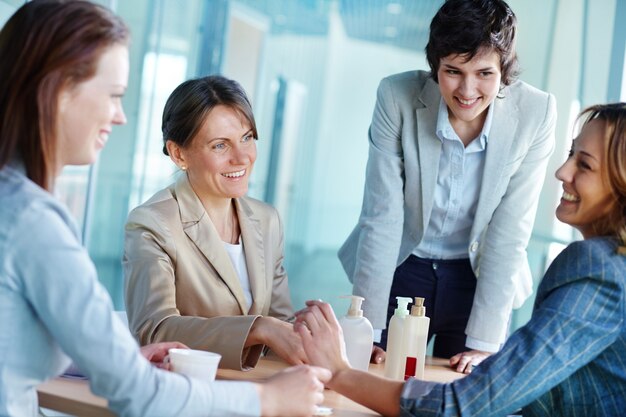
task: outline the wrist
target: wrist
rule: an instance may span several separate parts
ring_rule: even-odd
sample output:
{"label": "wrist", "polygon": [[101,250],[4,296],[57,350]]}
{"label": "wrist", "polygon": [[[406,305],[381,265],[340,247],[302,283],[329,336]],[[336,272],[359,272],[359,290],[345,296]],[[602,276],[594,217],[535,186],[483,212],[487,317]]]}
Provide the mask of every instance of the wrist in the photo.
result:
{"label": "wrist", "polygon": [[271,340],[270,334],[271,330],[271,325],[272,317],[258,316],[254,321],[251,327],[247,337],[245,345],[246,347],[256,345],[266,345],[267,341]]}
{"label": "wrist", "polygon": [[330,389],[336,391],[336,387],[340,386],[343,380],[347,378],[349,379],[348,375],[352,369],[350,367],[348,363],[343,363],[343,362],[337,366],[333,369],[331,369],[332,374],[332,378],[324,385]]}
{"label": "wrist", "polygon": [[260,383],[254,383],[258,395],[260,406],[261,416],[269,416],[274,415],[274,405],[272,401],[271,396],[266,388],[266,384]]}

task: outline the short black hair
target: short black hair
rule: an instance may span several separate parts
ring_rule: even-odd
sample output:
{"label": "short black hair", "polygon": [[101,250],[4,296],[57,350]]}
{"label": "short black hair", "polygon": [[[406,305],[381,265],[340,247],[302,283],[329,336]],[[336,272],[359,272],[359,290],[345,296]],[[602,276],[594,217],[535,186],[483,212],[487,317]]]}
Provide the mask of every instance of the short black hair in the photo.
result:
{"label": "short black hair", "polygon": [[515,40],[517,19],[508,4],[501,0],[446,0],[431,21],[429,40],[425,50],[433,79],[438,82],[437,73],[441,59],[452,54],[466,55],[468,60],[486,50],[494,50],[500,57],[502,84],[509,85],[515,80],[518,74],[518,64],[515,49]]}

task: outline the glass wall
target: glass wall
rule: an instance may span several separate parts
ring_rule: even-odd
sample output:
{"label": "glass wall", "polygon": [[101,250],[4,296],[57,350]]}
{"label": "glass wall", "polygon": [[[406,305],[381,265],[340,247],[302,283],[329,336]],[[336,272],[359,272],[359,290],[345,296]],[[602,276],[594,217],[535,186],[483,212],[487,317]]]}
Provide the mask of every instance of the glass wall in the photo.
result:
{"label": "glass wall", "polygon": [[0,25],[4,25],[4,23],[16,9],[17,5],[16,5],[9,1],[0,1]]}
{"label": "glass wall", "polygon": [[[117,308],[123,310],[123,275],[121,265],[124,226],[128,211],[174,180],[177,173],[161,149],[160,120],[165,98],[184,79],[218,72],[242,82],[252,100],[259,130],[258,155],[249,194],[277,206],[285,224],[286,260],[294,305],[299,306],[308,298],[328,299],[341,314],[348,304],[337,296],[351,293],[351,286],[337,261],[336,252],[356,222],[360,211],[367,151],[367,134],[379,79],[396,72],[427,68],[424,51],[430,19],[443,0],[166,0],[102,1],[126,19],[132,30],[131,69],[128,91],[124,102],[129,124],[116,128],[96,167],[66,171],[59,192],[71,205],[84,226],[85,243]],[[570,228],[555,221],[553,213],[561,190],[552,173],[565,157],[571,141],[573,117],[582,106],[619,98],[615,92],[623,92],[625,28],[614,23],[626,19],[623,0],[510,0],[519,21],[518,51],[522,68],[521,79],[556,95],[558,104],[557,147],[548,170],[529,254],[536,281],[562,245],[577,237]],[[514,316],[514,328],[525,322],[529,315],[531,301]],[[18,2],[0,1],[0,17],[12,11]]]}
{"label": "glass wall", "polygon": [[[390,73],[427,68],[423,51],[430,21],[441,0],[403,1],[363,0],[188,0],[184,9],[176,0],[144,0],[117,4],[118,12],[133,26],[133,73],[126,105],[130,122],[120,133],[116,146],[106,150],[98,169],[97,208],[90,246],[102,277],[120,308],[122,275],[120,266],[123,222],[129,210],[175,179],[174,165],[161,153],[160,117],[165,97],[183,79],[217,72],[239,80],[251,96],[259,129],[258,155],[249,195],[269,202],[278,208],[285,224],[287,265],[294,304],[299,306],[306,298],[324,298],[343,311],[345,304],[336,297],[350,293],[351,287],[337,260],[335,253],[354,225],[360,210],[367,153],[367,133],[379,80]],[[563,160],[570,145],[572,118],[581,106],[608,100],[609,70],[620,63],[612,61],[613,42],[624,44],[623,36],[618,39],[613,24],[618,2],[511,0],[519,21],[518,49],[522,68],[521,79],[556,95],[559,109],[558,144],[547,177],[529,255],[537,281],[552,257],[569,241],[576,237],[571,228],[555,222],[553,212],[561,191],[552,173]],[[527,321],[530,303],[514,318],[514,327]]]}

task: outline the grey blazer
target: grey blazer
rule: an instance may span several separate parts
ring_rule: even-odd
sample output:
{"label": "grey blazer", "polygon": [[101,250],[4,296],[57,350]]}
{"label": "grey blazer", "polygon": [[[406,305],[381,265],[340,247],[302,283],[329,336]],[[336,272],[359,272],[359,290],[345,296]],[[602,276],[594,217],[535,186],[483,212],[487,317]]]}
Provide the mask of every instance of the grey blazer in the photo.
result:
{"label": "grey blazer", "polygon": [[[439,88],[426,71],[412,71],[391,76],[381,80],[369,136],[369,154],[362,210],[358,223],[339,252],[339,257],[354,286],[353,292],[366,298],[364,312],[375,328],[384,328],[390,289],[395,269],[407,258],[422,239],[430,218],[442,144],[435,134],[440,96]],[[502,343],[505,338],[511,309],[520,306],[532,292],[532,281],[526,253],[548,160],[554,148],[554,132],[556,117],[556,104],[553,96],[519,81],[503,89],[499,98],[494,101],[494,114],[486,152],[486,158],[478,204],[467,252],[477,279],[477,287],[466,331],[468,336],[490,343]]]}
{"label": "grey blazer", "polygon": [[240,369],[255,366],[262,349],[260,345],[244,349],[244,345],[253,322],[260,315],[286,319],[293,314],[286,273],[283,267],[283,239],[282,226],[276,210],[262,202],[246,197],[235,200],[248,271],[253,302],[248,310],[238,277],[217,231],[189,183],[186,175],[182,175],[176,183],[158,193],[130,213],[126,227],[125,249],[123,262],[125,275],[125,297],[130,329],[142,345],[162,341],[179,341],[193,348],[214,351],[222,355],[221,367]]}

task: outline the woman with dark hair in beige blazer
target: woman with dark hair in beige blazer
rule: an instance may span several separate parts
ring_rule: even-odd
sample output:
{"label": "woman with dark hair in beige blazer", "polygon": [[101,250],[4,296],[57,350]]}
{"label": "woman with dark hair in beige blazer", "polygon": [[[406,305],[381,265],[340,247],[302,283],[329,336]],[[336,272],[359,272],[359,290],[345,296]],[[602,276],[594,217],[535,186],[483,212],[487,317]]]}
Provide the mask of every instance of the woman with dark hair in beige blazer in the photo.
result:
{"label": "woman with dark hair in beige blazer", "polygon": [[220,76],[210,76],[184,82],[173,91],[165,106],[162,125],[165,152],[183,172],[179,179],[130,213],[126,227],[124,262],[126,306],[131,330],[142,345],[159,341],[178,340],[193,348],[213,351],[222,355],[221,367],[244,369],[255,366],[264,347],[268,347],[291,365],[307,362],[299,337],[286,320],[293,314],[283,262],[283,231],[277,211],[265,203],[246,197],[249,177],[255,161],[257,132],[252,109],[244,91],[238,83]]}

